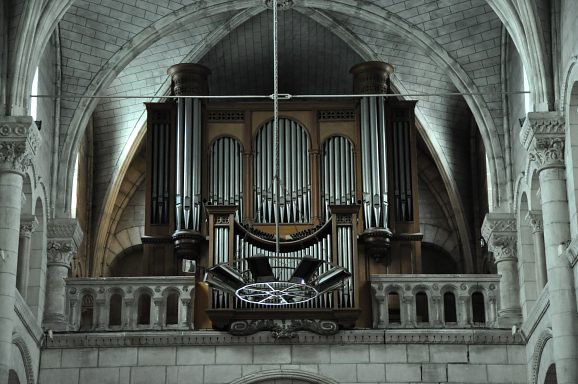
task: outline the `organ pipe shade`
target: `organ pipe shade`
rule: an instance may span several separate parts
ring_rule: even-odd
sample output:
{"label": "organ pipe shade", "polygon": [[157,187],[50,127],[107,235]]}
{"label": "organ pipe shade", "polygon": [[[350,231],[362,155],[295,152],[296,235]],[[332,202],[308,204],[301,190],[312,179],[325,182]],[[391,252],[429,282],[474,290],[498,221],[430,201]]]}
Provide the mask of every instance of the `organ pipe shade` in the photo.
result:
{"label": "organ pipe shade", "polygon": [[[311,198],[310,171],[309,152],[310,144],[308,135],[304,127],[295,121],[285,118],[279,118],[279,159],[280,167],[279,174],[281,187],[278,195],[279,207],[279,223],[306,223],[310,222]],[[254,219],[256,223],[275,223],[275,212],[273,191],[275,162],[274,155],[274,131],[273,120],[263,126],[256,135],[254,146],[255,153],[253,166],[254,184]]]}
{"label": "organ pipe shade", "polygon": [[201,99],[178,99],[177,138],[177,164],[176,187],[176,218],[177,230],[191,230],[199,232],[200,228],[201,201],[201,150],[202,114]]}
{"label": "organ pipe shade", "polygon": [[329,209],[329,205],[342,205],[355,203],[355,180],[353,154],[353,146],[347,138],[340,136],[335,136],[326,140],[323,144],[323,152],[321,174],[322,172],[322,198],[324,209],[324,219],[328,220],[331,214]]}
{"label": "organ pipe shade", "polygon": [[360,107],[362,168],[363,206],[365,221],[365,228],[388,228],[389,211],[388,213],[387,152],[386,130],[384,96],[368,96],[361,99]]}
{"label": "organ pipe shade", "polygon": [[209,201],[214,205],[236,205],[240,208],[237,214],[237,218],[242,217],[243,185],[243,169],[241,145],[238,140],[230,137],[223,137],[214,141],[210,149],[210,165],[209,196]]}

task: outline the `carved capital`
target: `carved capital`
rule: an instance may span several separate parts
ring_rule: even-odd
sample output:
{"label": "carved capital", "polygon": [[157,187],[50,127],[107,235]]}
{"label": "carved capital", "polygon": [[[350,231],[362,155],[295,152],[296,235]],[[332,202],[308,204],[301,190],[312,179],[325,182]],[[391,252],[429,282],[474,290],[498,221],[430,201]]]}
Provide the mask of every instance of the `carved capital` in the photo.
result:
{"label": "carved capital", "polygon": [[48,232],[47,239],[48,237],[48,265],[59,265],[69,267],[72,260],[76,255],[76,251],[82,239],[83,234],[78,223],[77,219],[51,219],[47,226]]}
{"label": "carved capital", "polygon": [[517,234],[516,219],[513,214],[505,213],[487,213],[482,226],[482,236],[488,245],[488,250],[494,254],[496,264],[503,261],[515,261],[517,257],[516,244]]}
{"label": "carved capital", "polygon": [[0,172],[13,172],[21,174],[25,173],[32,163],[36,155],[40,141],[39,132],[31,117],[27,116],[20,116],[16,117],[4,116],[0,121]]}
{"label": "carved capital", "polygon": [[532,228],[533,233],[539,232],[543,232],[544,231],[543,226],[543,221],[542,212],[540,211],[529,211],[525,218],[531,226]]}
{"label": "carved capital", "polygon": [[72,241],[48,241],[47,248],[47,265],[55,265],[64,266],[69,268],[72,260],[75,257],[77,248]]}
{"label": "carved capital", "polygon": [[520,133],[520,141],[529,153],[531,161],[535,161],[540,169],[555,167],[564,167],[565,127],[565,121],[563,115],[558,112],[530,112],[527,117]]}
{"label": "carved capital", "polygon": [[21,217],[20,224],[20,237],[30,238],[32,233],[37,228],[38,224],[36,217],[32,215],[27,215],[29,216],[25,216]]}

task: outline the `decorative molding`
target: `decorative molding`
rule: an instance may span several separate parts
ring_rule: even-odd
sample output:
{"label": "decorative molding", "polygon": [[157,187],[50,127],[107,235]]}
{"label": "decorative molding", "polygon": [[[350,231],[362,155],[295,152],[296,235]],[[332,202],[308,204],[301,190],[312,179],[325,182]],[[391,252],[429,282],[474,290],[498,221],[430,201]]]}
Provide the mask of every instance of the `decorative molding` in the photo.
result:
{"label": "decorative molding", "polygon": [[17,334],[13,334],[12,343],[17,347],[21,354],[24,365],[26,376],[26,384],[35,384],[34,371],[34,366],[32,357],[28,347],[22,336]]}
{"label": "decorative molding", "polygon": [[222,111],[208,111],[208,121],[244,121],[245,117],[245,111]]}
{"label": "decorative molding", "polygon": [[522,327],[522,331],[526,339],[530,339],[547,312],[550,305],[549,285],[548,282],[535,302],[532,311],[528,315]]}
{"label": "decorative molding", "polygon": [[232,322],[229,328],[229,333],[238,336],[246,336],[263,331],[270,331],[274,339],[291,339],[297,337],[297,331],[307,331],[322,335],[334,335],[339,331],[339,327],[336,321],[309,319],[275,320],[269,319],[262,320],[240,320]]}
{"label": "decorative molding", "polygon": [[[277,3],[277,9],[280,10],[287,10],[293,7],[294,5],[294,1],[292,0],[278,0]],[[265,7],[269,9],[273,9],[273,0],[265,0],[264,3]]]}
{"label": "decorative molding", "polygon": [[80,244],[83,237],[83,233],[79,225],[78,220],[74,218],[68,219],[52,219],[48,222],[47,229],[47,238],[50,240],[65,240],[73,242],[77,248]]}
{"label": "decorative molding", "polygon": [[43,334],[43,332],[39,325],[38,325],[36,317],[31,310],[18,291],[15,291],[15,297],[14,310],[16,315],[20,321],[22,325],[28,332],[28,333],[34,341],[38,347],[39,345],[40,347]]}
{"label": "decorative molding", "polygon": [[301,382],[313,384],[338,384],[335,381],[318,375],[314,373],[299,370],[287,369],[283,369],[279,370],[273,370],[261,371],[249,374],[230,383],[233,384],[255,384],[290,382],[292,383],[297,382]]}
{"label": "decorative molding", "polygon": [[[396,344],[416,343],[431,344],[525,345],[520,334],[512,335],[510,329],[447,329],[443,330],[435,329],[409,329],[405,330],[389,329],[387,330],[361,330],[341,331],[334,335],[321,335],[300,331],[296,333],[296,337],[282,340],[284,344],[314,345],[381,344],[387,343]],[[279,340],[274,338],[271,333],[258,333],[248,336],[235,336],[227,332],[211,331],[167,331],[102,332],[74,333],[54,333],[53,339],[47,340],[47,349],[59,348],[68,349],[83,348],[87,347],[92,348],[155,346],[210,345],[269,345],[278,344]]]}
{"label": "decorative molding", "polygon": [[355,120],[356,115],[354,110],[319,110],[318,113],[318,120],[328,120],[332,121],[339,120]]}
{"label": "decorative molding", "polygon": [[543,224],[543,220],[542,211],[529,211],[526,216],[525,219],[531,225],[533,234],[534,233],[538,232],[542,232],[544,231]]}
{"label": "decorative molding", "polygon": [[570,263],[571,268],[574,268],[578,262],[578,238],[575,238],[569,245],[567,249],[566,255]]}
{"label": "decorative molding", "polygon": [[[31,118],[11,117],[3,117],[0,123],[0,171],[16,172],[23,175],[32,164],[37,152],[40,141],[39,133]],[[10,119],[10,121],[5,120]]]}
{"label": "decorative molding", "polygon": [[538,384],[537,380],[538,378],[538,373],[540,365],[542,354],[547,343],[553,337],[551,328],[548,328],[543,331],[538,340],[535,346],[532,356],[532,362],[530,376],[530,384]]}
{"label": "decorative molding", "polygon": [[520,133],[520,140],[524,148],[529,152],[531,161],[535,161],[540,169],[554,167],[564,167],[565,131],[565,120],[563,114],[559,112],[529,112]]}

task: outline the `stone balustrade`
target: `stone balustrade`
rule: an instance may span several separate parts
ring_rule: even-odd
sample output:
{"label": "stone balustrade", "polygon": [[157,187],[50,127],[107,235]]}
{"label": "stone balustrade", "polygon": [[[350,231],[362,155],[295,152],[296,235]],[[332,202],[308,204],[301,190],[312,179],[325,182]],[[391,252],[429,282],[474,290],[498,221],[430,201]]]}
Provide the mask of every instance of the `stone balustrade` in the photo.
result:
{"label": "stone balustrade", "polygon": [[68,329],[72,331],[116,331],[166,329],[176,329],[180,330],[193,328],[193,303],[192,299],[195,283],[194,276],[177,276],[175,277],[129,277],[107,278],[71,278],[66,280]]}
{"label": "stone balustrade", "polygon": [[470,328],[474,327],[495,328],[499,327],[498,321],[499,275],[417,275],[402,274],[398,275],[372,275],[370,279],[373,302],[373,328]]}

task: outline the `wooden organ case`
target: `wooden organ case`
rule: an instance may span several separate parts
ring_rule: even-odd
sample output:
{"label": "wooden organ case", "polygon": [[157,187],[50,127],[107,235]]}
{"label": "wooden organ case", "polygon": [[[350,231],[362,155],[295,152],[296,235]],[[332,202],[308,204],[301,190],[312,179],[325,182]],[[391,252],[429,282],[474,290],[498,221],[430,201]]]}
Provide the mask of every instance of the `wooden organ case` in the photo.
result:
{"label": "wooden organ case", "polygon": [[[393,67],[381,62],[366,62],[352,68],[355,93],[366,96],[350,99],[315,101],[282,101],[279,105],[279,175],[281,187],[278,194],[279,230],[279,252],[276,256],[274,188],[273,102],[251,101],[207,101],[197,98],[183,98],[162,103],[147,103],[147,179],[145,235],[143,239],[145,261],[150,275],[180,274],[180,259],[195,260],[197,267],[197,281],[202,280],[203,271],[217,264],[239,262],[258,255],[270,257],[273,268],[294,268],[299,258],[310,257],[347,269],[353,275],[338,288],[303,304],[271,307],[244,302],[233,295],[201,285],[195,291],[195,328],[213,328],[227,330],[234,334],[247,334],[267,329],[279,332],[303,329],[328,334],[352,327],[372,327],[371,300],[368,278],[373,273],[421,273],[421,267],[416,156],[415,102],[397,100],[382,95],[390,92],[389,76]],[[179,64],[168,69],[173,81],[173,94],[181,96],[207,95],[209,70],[197,64]],[[273,256],[287,257],[281,266]]]}

